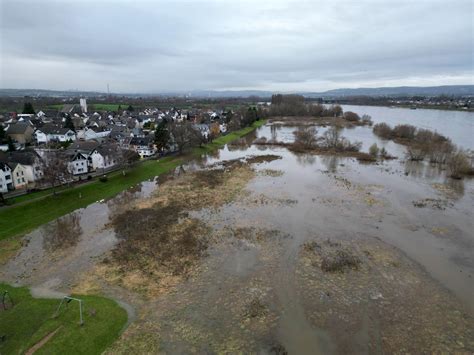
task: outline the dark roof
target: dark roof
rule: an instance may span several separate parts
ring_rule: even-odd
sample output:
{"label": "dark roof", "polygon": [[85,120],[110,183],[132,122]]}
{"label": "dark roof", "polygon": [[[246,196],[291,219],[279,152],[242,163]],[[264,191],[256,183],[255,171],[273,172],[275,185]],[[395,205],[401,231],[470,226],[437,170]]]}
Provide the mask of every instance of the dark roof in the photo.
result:
{"label": "dark roof", "polygon": [[95,140],[91,140],[87,141],[77,141],[72,143],[69,147],[69,149],[74,150],[87,151],[91,151],[97,148],[100,144],[100,143]]}
{"label": "dark roof", "polygon": [[114,144],[103,144],[96,148],[96,150],[103,156],[117,156],[118,154],[118,147]]}
{"label": "dark roof", "polygon": [[37,159],[41,159],[37,153],[33,151],[15,151],[7,154],[0,154],[0,162],[7,163],[19,163],[23,165],[33,165]]}
{"label": "dark roof", "polygon": [[10,166],[5,163],[1,162],[0,163],[0,170],[6,171],[8,167],[9,170],[11,170]]}
{"label": "dark roof", "polygon": [[152,137],[148,136],[146,137],[133,137],[130,142],[130,145],[141,146],[143,146],[151,144],[153,141]]}
{"label": "dark roof", "polygon": [[32,127],[28,124],[24,123],[15,123],[17,124],[12,124],[8,127],[7,132],[9,134],[22,134],[26,133],[27,128],[30,127],[30,128]]}
{"label": "dark roof", "polygon": [[45,125],[39,129],[42,132],[46,134],[58,134],[63,135],[67,133],[69,131],[71,131],[71,129],[63,127],[57,125],[47,124],[49,125]]}

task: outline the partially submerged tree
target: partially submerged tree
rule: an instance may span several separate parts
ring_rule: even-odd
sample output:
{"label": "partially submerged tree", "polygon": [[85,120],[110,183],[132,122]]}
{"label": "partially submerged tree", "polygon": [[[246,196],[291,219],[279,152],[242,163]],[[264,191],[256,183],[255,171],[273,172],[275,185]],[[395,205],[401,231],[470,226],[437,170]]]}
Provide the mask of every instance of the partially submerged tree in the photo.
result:
{"label": "partially submerged tree", "polygon": [[317,144],[317,139],[316,137],[317,131],[315,127],[301,127],[293,133],[295,137],[294,147],[301,150],[309,150],[315,148]]}
{"label": "partially submerged tree", "polygon": [[460,179],[465,174],[469,172],[471,168],[470,162],[467,154],[462,150],[458,150],[450,156],[447,162],[447,166],[451,178]]}

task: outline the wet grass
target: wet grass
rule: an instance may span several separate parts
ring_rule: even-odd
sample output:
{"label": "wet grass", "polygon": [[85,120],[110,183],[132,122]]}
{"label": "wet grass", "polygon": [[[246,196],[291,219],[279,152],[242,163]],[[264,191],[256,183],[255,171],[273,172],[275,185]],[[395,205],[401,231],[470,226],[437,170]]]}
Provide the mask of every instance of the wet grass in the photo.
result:
{"label": "wet grass", "polygon": [[64,354],[68,353],[83,354],[100,354],[118,337],[127,320],[127,313],[113,301],[101,297],[91,296],[76,296],[84,301],[84,325],[80,327],[78,304],[70,303],[67,308],[63,308],[57,317],[53,318],[60,301],[56,299],[41,299],[33,298],[27,288],[15,288],[5,284],[0,284],[0,292],[8,291],[13,301],[14,305],[6,310],[0,309],[0,336],[5,336],[4,341],[0,341],[0,354],[18,354],[26,351],[57,329],[57,332],[34,354]]}

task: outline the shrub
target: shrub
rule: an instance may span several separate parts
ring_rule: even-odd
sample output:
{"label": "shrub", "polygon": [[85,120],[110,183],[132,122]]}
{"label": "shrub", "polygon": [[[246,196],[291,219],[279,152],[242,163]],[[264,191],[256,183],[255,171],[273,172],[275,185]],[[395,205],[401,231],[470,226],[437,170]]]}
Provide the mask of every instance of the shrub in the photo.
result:
{"label": "shrub", "polygon": [[401,124],[403,125],[398,125],[394,127],[393,131],[393,135],[397,138],[405,139],[410,140],[414,139],[416,131],[416,127],[411,125],[405,124]]}
{"label": "shrub", "polygon": [[305,128],[301,127],[301,128],[294,132],[295,139],[294,146],[299,147],[305,149],[312,149],[312,148],[316,147],[316,138],[317,130],[313,127],[309,127]]}
{"label": "shrub", "polygon": [[459,179],[463,177],[461,176],[468,173],[471,169],[470,162],[468,156],[463,150],[459,150],[454,153],[450,155],[447,161],[447,165],[449,173],[451,178]]}
{"label": "shrub", "polygon": [[391,139],[392,137],[393,136],[391,127],[388,124],[384,123],[379,123],[373,126],[373,133],[378,136],[385,139]]}
{"label": "shrub", "polygon": [[370,115],[364,114],[361,119],[362,123],[365,125],[373,126],[372,125],[373,123],[372,119]]}
{"label": "shrub", "polygon": [[108,177],[105,175],[104,175],[100,177],[99,180],[100,182],[104,182],[104,183],[108,181]]}
{"label": "shrub", "polygon": [[361,119],[358,114],[355,113],[351,111],[346,111],[343,116],[345,120],[352,122],[359,122]]}
{"label": "shrub", "polygon": [[420,161],[424,160],[425,156],[425,151],[422,149],[413,147],[409,147],[407,148],[407,152],[406,154],[408,159],[414,161]]}
{"label": "shrub", "polygon": [[379,153],[379,149],[376,143],[375,143],[371,145],[369,149],[369,154],[373,157],[377,157]]}

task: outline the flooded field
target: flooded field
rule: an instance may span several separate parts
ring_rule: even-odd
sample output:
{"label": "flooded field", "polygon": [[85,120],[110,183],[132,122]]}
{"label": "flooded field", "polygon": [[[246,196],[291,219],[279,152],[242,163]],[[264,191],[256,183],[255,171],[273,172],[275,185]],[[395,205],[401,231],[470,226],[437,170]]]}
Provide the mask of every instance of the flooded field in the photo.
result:
{"label": "flooded field", "polygon": [[243,139],[153,181],[145,182],[109,201],[96,203],[38,229],[24,238],[23,247],[16,256],[0,268],[0,280],[30,286],[36,294],[54,296],[69,292],[100,293],[118,300],[129,311],[130,325],[108,353],[258,353],[281,354],[474,352],[474,241],[472,215],[474,203],[474,181],[448,179],[444,170],[426,163],[405,161],[403,146],[373,137],[370,126],[344,129],[343,136],[363,142],[363,152],[375,141],[398,159],[362,165],[356,159],[327,155],[295,154],[283,147],[251,144],[261,137],[292,143],[295,128],[268,124]]}

